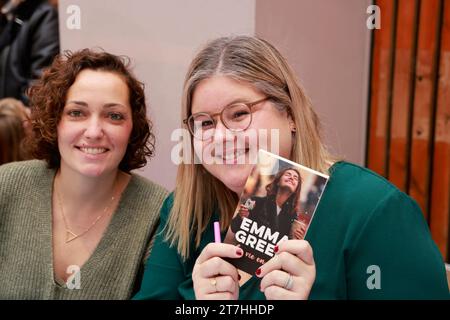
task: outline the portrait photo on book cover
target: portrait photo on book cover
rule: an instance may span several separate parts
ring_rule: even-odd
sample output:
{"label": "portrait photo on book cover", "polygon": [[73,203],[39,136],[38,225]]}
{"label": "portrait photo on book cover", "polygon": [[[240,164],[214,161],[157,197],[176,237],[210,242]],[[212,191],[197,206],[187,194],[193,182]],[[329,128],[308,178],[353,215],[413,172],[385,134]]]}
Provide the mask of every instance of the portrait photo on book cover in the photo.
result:
{"label": "portrait photo on book cover", "polygon": [[231,223],[226,235],[224,242],[236,245],[243,249],[244,253],[242,258],[228,260],[237,268],[247,273],[252,274],[263,264],[274,256],[274,247],[281,241],[289,239],[304,239],[305,236],[328,180],[328,176],[263,150],[259,150],[258,159],[247,180]]}

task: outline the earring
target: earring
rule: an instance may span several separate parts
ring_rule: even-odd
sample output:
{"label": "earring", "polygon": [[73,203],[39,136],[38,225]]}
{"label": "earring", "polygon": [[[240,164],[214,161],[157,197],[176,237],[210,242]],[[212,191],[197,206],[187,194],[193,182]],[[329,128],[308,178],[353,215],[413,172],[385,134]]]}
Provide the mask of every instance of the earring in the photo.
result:
{"label": "earring", "polygon": [[294,135],[297,130],[296,125],[295,127],[295,123],[292,118],[290,119],[289,120],[289,126],[292,133],[293,133]]}
{"label": "earring", "polygon": [[291,128],[291,133],[293,145],[295,143],[296,135],[296,134],[297,129],[294,124],[292,124],[290,130]]}
{"label": "earring", "polygon": [[296,129],[295,124],[291,123],[290,125],[290,129],[293,135],[294,134],[295,134],[297,130],[297,127]]}

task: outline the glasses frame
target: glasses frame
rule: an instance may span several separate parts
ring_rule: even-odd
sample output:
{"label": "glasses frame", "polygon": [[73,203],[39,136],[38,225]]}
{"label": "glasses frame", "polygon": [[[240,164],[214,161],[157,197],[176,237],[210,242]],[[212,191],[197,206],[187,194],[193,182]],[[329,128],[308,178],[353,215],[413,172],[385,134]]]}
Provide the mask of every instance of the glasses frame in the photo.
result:
{"label": "glasses frame", "polygon": [[[187,118],[182,121],[187,127],[193,137],[199,140],[204,141],[208,140],[211,137],[203,139],[198,137],[194,134],[193,130],[189,124],[190,120],[197,115],[205,115],[209,116],[212,120],[214,124],[214,131],[217,125],[216,117],[219,116],[222,123],[227,129],[233,132],[240,132],[244,131],[248,129],[252,122],[252,116],[253,112],[252,108],[258,104],[259,104],[270,99],[270,97],[266,97],[256,101],[248,103],[241,102],[237,103],[233,103],[228,105],[223,108],[221,112],[211,114],[204,112],[199,112],[191,115]],[[245,105],[249,108],[250,112],[250,121],[246,128],[240,129],[235,129],[229,128],[227,124],[223,120],[223,114],[225,110],[231,106],[238,105],[236,104],[241,104]]]}

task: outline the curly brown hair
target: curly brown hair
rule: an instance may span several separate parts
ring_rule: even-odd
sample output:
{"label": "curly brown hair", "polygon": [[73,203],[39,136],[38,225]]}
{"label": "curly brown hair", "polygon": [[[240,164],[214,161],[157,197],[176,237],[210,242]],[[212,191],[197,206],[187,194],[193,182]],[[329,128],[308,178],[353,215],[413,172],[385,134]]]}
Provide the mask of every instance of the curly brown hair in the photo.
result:
{"label": "curly brown hair", "polygon": [[117,56],[103,51],[97,52],[90,49],[84,49],[76,52],[66,51],[56,56],[51,66],[44,71],[42,77],[29,89],[28,94],[30,99],[32,127],[33,135],[26,141],[34,158],[46,160],[50,168],[59,168],[61,156],[59,152],[57,140],[57,126],[64,108],[68,91],[81,71],[87,69],[111,72],[121,76],[127,84],[129,91],[129,103],[131,107],[133,126],[126,152],[119,166],[120,169],[126,172],[145,166],[147,162],[146,158],[154,155],[155,136],[152,132],[152,123],[147,117],[144,84],[138,81],[130,71],[130,58],[123,56]]}

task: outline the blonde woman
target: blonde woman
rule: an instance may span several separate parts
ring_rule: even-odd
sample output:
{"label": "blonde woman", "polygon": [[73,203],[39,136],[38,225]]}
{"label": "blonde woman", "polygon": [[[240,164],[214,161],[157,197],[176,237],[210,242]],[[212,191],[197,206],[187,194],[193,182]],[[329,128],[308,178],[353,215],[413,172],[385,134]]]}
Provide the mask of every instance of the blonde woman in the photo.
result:
{"label": "blonde woman", "polygon": [[[254,37],[241,36],[216,39],[205,46],[193,60],[187,73],[184,86],[182,117],[192,136],[191,152],[192,158],[179,166],[176,187],[173,194],[166,200],[161,212],[161,224],[137,299],[334,299],[449,298],[443,260],[431,237],[423,216],[415,202],[383,178],[364,168],[342,161],[336,161],[329,154],[320,137],[319,121],[305,92],[296,79],[292,70],[278,51],[266,41]],[[288,240],[277,244],[275,257],[262,266],[252,277],[248,278],[227,261],[245,254],[240,248],[229,244],[214,243],[212,222],[219,219],[224,237],[251,169],[250,150],[254,146],[233,144],[242,133],[276,129],[280,138],[276,141],[257,141],[256,147],[278,143],[280,155],[319,171],[330,175],[329,183],[319,205],[305,240]],[[208,157],[213,161],[194,162]]]}

